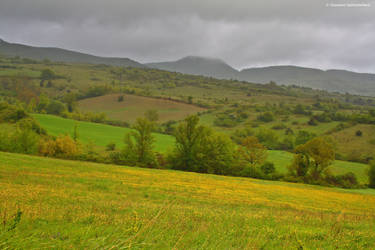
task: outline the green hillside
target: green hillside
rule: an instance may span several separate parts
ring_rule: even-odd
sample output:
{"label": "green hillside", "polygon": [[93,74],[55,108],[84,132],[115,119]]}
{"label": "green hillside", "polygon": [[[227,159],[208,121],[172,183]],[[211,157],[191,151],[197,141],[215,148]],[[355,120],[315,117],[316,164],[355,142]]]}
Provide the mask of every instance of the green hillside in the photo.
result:
{"label": "green hillside", "polygon": [[87,249],[218,249],[260,249],[372,249],[375,245],[375,195],[374,190],[350,191],[299,184],[292,184],[244,178],[237,178],[163,170],[145,169],[60,160],[5,153],[0,153],[0,210],[2,221],[0,228],[0,249],[66,249],[70,248]]}
{"label": "green hillside", "polygon": [[[103,124],[71,120],[51,115],[37,114],[33,114],[34,118],[51,134],[56,136],[58,135],[67,134],[71,135],[73,134],[75,123],[78,127],[79,139],[80,140],[85,143],[93,143],[98,146],[102,146],[103,147],[110,143],[115,143],[119,146],[122,146],[124,143],[124,136],[132,130],[127,128],[112,126]],[[169,148],[173,146],[174,142],[174,138],[170,136],[161,134],[155,134],[156,141],[155,144],[155,150],[162,152],[166,152]]]}
{"label": "green hillside", "polygon": [[[93,143],[96,145],[104,147],[109,143],[113,142],[122,147],[125,134],[132,130],[131,129],[101,124],[77,121],[61,118],[56,116],[40,114],[33,114],[34,118],[51,134],[56,136],[63,134],[72,134],[74,129],[75,124],[77,124],[80,137],[80,140],[85,143]],[[368,182],[367,177],[367,173],[368,165],[359,163],[340,161],[336,160],[330,167],[334,174],[343,174],[349,172],[353,172],[357,177],[360,183],[364,184]],[[267,161],[274,163],[277,170],[281,173],[287,173],[287,166],[290,165],[293,159],[293,154],[288,152],[275,150],[268,150],[268,157]],[[155,146],[155,150],[166,154],[174,145],[174,139],[172,136],[161,134],[155,134],[156,139]]]}

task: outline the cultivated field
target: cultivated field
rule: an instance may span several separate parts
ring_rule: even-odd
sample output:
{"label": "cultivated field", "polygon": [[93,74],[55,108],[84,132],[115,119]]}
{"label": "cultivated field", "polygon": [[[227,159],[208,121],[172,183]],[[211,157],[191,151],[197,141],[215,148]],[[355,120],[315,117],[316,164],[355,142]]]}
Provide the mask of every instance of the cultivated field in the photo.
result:
{"label": "cultivated field", "polygon": [[[84,111],[105,112],[110,119],[130,122],[134,122],[138,118],[143,116],[146,111],[151,110],[157,110],[159,115],[159,120],[163,122],[171,120],[180,120],[191,114],[192,114],[206,110],[204,109],[193,105],[167,100],[131,95],[121,94],[112,94],[103,96],[85,99],[79,102],[79,108]],[[124,100],[121,102],[117,101],[119,96],[124,96]]]}
{"label": "cultivated field", "polygon": [[0,211],[2,222],[0,229],[0,248],[7,249],[61,249],[65,248],[106,249],[188,249],[277,249],[281,248],[298,249],[370,249],[375,247],[375,190],[345,190],[306,185],[238,178],[164,170],[145,169],[60,160],[4,153],[0,153]]}

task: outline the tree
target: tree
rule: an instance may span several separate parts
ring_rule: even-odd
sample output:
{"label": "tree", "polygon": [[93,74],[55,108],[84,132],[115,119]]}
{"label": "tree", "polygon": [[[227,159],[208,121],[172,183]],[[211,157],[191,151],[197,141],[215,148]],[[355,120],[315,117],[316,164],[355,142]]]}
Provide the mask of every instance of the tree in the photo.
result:
{"label": "tree", "polygon": [[44,69],[41,73],[40,79],[41,78],[43,80],[51,80],[55,78],[56,76],[54,72],[50,69]]}
{"label": "tree", "polygon": [[306,143],[297,147],[295,150],[296,153],[292,167],[290,169],[295,171],[298,176],[304,176],[308,175],[310,177],[314,180],[319,180],[322,176],[323,171],[330,165],[335,158],[335,154],[333,146],[324,139],[322,138],[314,138]]}
{"label": "tree", "polygon": [[42,112],[40,113],[46,112],[47,106],[49,105],[50,101],[48,97],[46,95],[42,94],[39,99],[39,102],[36,108],[38,112]]}
{"label": "tree", "polygon": [[199,119],[197,115],[187,117],[182,123],[180,123],[177,127],[174,134],[176,138],[176,145],[172,154],[170,155],[169,160],[172,165],[172,168],[186,171],[230,175],[235,175],[238,171],[236,161],[237,157],[236,156],[235,147],[232,141],[225,135],[214,133],[212,129],[199,125]]}
{"label": "tree", "polygon": [[78,124],[76,123],[74,124],[73,133],[73,139],[76,143],[78,141],[79,137]]}
{"label": "tree", "polygon": [[243,160],[247,162],[252,167],[256,167],[254,166],[260,165],[266,160],[267,156],[267,149],[260,143],[259,142],[257,138],[253,136],[249,136],[244,139],[240,148],[239,147],[240,155],[241,155]]}
{"label": "tree", "polygon": [[275,173],[276,170],[274,164],[271,162],[265,162],[261,167],[262,172],[267,175],[269,175]]}
{"label": "tree", "polygon": [[192,96],[188,96],[188,103],[191,104],[193,103],[193,97]]}
{"label": "tree", "polygon": [[158,110],[147,110],[144,115],[145,115],[145,118],[152,122],[157,122],[159,119],[159,115],[157,111]]}
{"label": "tree", "polygon": [[370,164],[370,168],[368,173],[369,177],[369,187],[371,188],[375,188],[375,161],[372,161]]}
{"label": "tree", "polygon": [[270,122],[274,120],[275,118],[273,114],[274,113],[269,112],[265,112],[265,113],[259,115],[257,118],[259,121],[268,122]]}
{"label": "tree", "polygon": [[176,139],[175,153],[173,157],[173,168],[181,170],[197,171],[197,154],[199,153],[201,140],[206,132],[206,128],[200,125],[199,124],[199,117],[195,115],[193,116],[188,116],[183,122],[179,124],[175,131],[174,135]]}
{"label": "tree", "polygon": [[266,146],[269,149],[276,149],[279,143],[278,142],[278,135],[273,131],[269,129],[262,129],[264,128],[260,129],[256,135],[257,139],[258,137],[259,142]]}
{"label": "tree", "polygon": [[295,141],[295,145],[297,146],[303,144],[304,144],[315,137],[317,136],[313,133],[307,132],[309,131],[300,130],[300,132],[299,130]]}
{"label": "tree", "polygon": [[48,105],[46,109],[46,111],[48,114],[52,114],[59,115],[65,111],[66,109],[65,105],[61,102],[56,100],[52,100]]}
{"label": "tree", "polygon": [[145,167],[153,167],[157,166],[157,162],[153,150],[153,144],[155,141],[152,131],[154,130],[155,124],[147,119],[143,118],[138,118],[135,123],[133,127],[134,131],[130,132],[125,138],[125,144],[124,155],[125,161],[129,164],[136,165],[138,164]]}
{"label": "tree", "polygon": [[77,98],[75,94],[74,93],[70,93],[66,95],[65,96],[63,101],[65,102],[67,106],[68,112],[72,112],[76,110],[78,105],[77,102]]}

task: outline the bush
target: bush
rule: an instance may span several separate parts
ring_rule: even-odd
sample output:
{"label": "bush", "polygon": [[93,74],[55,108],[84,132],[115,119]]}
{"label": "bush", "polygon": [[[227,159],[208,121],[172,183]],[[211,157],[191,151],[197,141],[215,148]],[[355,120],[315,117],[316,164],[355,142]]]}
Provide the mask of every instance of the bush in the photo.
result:
{"label": "bush", "polygon": [[274,173],[276,169],[275,168],[274,164],[270,162],[265,162],[261,167],[262,172],[267,175]]}
{"label": "bush", "polygon": [[261,114],[256,118],[260,121],[266,122],[270,122],[274,120],[275,119],[273,114],[270,112],[266,112]]}
{"label": "bush", "polygon": [[50,139],[48,138],[41,141],[39,147],[39,154],[43,156],[54,157],[66,159],[74,159],[78,156],[80,152],[80,148],[79,146],[71,137],[67,135],[65,136],[60,136],[55,139],[56,140]]}
{"label": "bush", "polygon": [[369,187],[371,188],[375,188],[375,161],[372,161],[370,164],[369,173],[368,171],[369,181]]}
{"label": "bush", "polygon": [[286,128],[286,125],[282,123],[278,124],[277,124],[273,126],[272,125],[272,129],[277,130],[281,130]]}
{"label": "bush", "polygon": [[66,110],[66,108],[65,104],[61,102],[56,100],[52,100],[48,105],[46,108],[46,112],[49,114],[60,115]]}
{"label": "bush", "polygon": [[357,130],[355,134],[355,135],[359,137],[363,135],[361,134],[363,134],[361,130]]}
{"label": "bush", "polygon": [[358,188],[359,184],[358,185],[358,181],[354,173],[350,172],[342,175],[340,175],[335,176],[328,174],[325,179],[325,180],[327,183],[327,184],[339,187],[348,188]]}
{"label": "bush", "polygon": [[260,142],[264,145],[269,149],[276,149],[278,146],[278,136],[274,131],[267,129],[260,129],[256,136]]}
{"label": "bush", "polygon": [[0,150],[8,152],[28,154],[35,154],[37,151],[39,143],[39,136],[33,131],[29,129],[23,129],[17,128],[14,130],[6,130],[0,132]]}
{"label": "bush", "polygon": [[116,144],[114,143],[110,143],[106,145],[106,151],[114,151],[116,148]]}

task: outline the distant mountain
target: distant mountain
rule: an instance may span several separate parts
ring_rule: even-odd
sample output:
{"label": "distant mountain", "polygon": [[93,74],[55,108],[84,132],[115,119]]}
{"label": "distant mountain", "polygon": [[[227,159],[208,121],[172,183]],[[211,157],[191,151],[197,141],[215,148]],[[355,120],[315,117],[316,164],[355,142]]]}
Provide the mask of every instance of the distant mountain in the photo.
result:
{"label": "distant mountain", "polygon": [[146,64],[148,67],[175,72],[186,73],[184,74],[200,75],[218,78],[234,78],[239,72],[233,68],[220,59],[200,57],[194,56],[188,56],[176,61],[154,63],[150,63]]}
{"label": "distant mountain", "polygon": [[144,68],[145,66],[137,62],[127,58],[107,57],[100,57],[88,54],[67,50],[58,48],[36,47],[19,44],[5,42],[5,41],[0,39],[0,55],[8,56],[12,57],[17,56],[24,58],[28,58],[38,60],[48,59],[52,61],[64,62],[71,63],[81,63],[104,64],[118,66],[140,67]]}
{"label": "distant mountain", "polygon": [[375,74],[358,73],[342,70],[328,70],[326,71],[318,69],[293,66],[275,66],[259,68],[251,68],[238,71],[227,64],[223,60],[189,56],[176,61],[155,63],[146,64],[148,67],[189,74],[209,76],[224,79],[234,79],[257,83],[266,83],[273,81],[281,85],[294,85],[344,93],[346,92],[354,94],[375,96]]}
{"label": "distant mountain", "polygon": [[322,89],[330,91],[335,91],[344,93],[346,92],[354,94],[375,96],[375,74],[358,73],[342,70],[328,70],[326,71],[318,69],[293,66],[272,66],[270,67],[245,69],[239,72],[237,79],[247,81],[261,83],[266,83],[273,81],[278,84],[302,86],[317,89]]}

